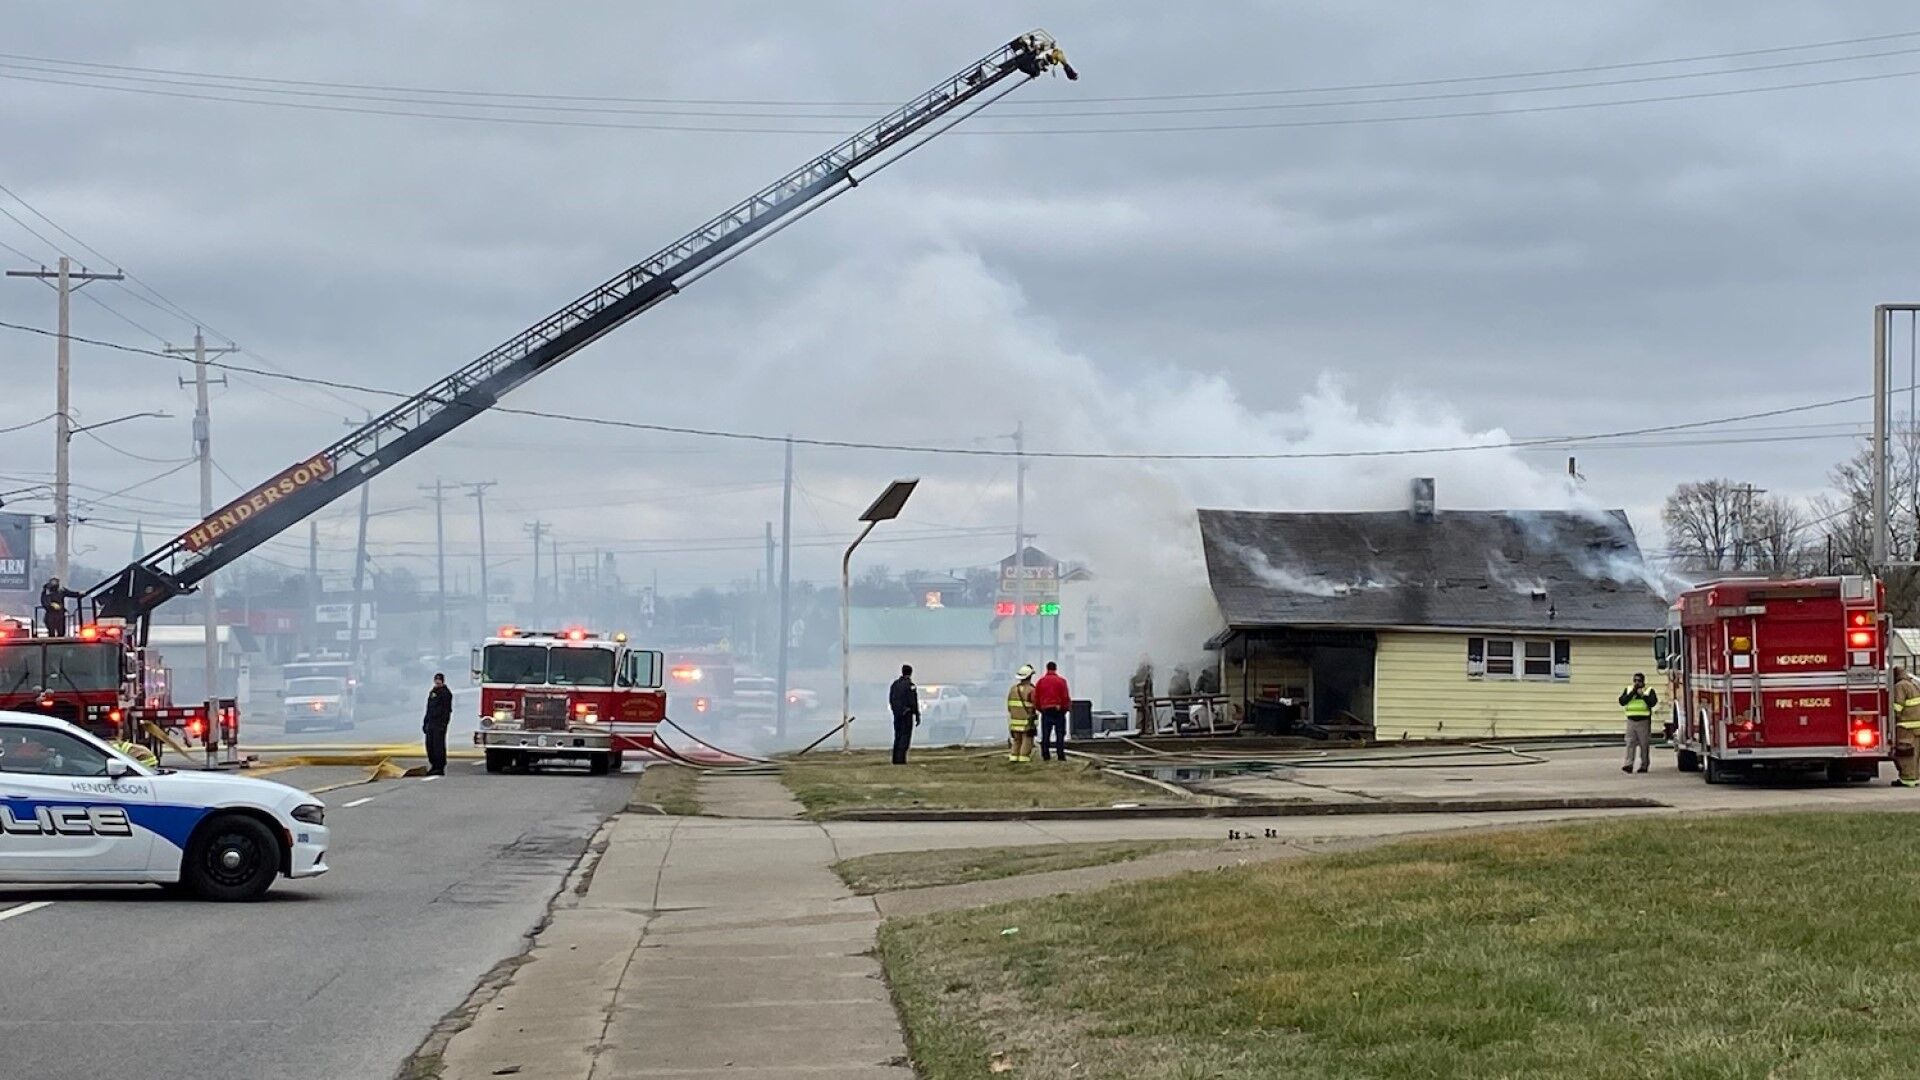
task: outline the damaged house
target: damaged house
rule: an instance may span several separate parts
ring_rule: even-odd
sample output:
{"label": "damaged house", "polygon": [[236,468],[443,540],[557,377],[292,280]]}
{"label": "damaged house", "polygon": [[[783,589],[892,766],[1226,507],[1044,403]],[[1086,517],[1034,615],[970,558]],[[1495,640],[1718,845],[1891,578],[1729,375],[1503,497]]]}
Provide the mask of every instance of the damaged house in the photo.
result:
{"label": "damaged house", "polygon": [[1226,624],[1207,644],[1220,655],[1222,688],[1258,727],[1296,722],[1372,729],[1379,739],[1612,733],[1621,729],[1617,695],[1635,672],[1651,670],[1650,635],[1664,624],[1666,606],[1623,511],[1435,511],[1431,480],[1416,481],[1412,511],[1309,513],[1203,510],[1198,513],[1211,589]]}

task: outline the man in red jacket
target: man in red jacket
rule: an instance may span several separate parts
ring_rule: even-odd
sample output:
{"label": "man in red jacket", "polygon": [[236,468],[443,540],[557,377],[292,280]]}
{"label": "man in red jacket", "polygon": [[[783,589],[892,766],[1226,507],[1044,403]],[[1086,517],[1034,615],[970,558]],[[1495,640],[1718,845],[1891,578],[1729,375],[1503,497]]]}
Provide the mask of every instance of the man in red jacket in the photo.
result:
{"label": "man in red jacket", "polygon": [[1060,761],[1065,761],[1065,744],[1068,712],[1071,706],[1071,695],[1067,682],[1057,671],[1057,664],[1050,661],[1045,666],[1045,674],[1035,683],[1034,704],[1041,717],[1041,748],[1043,760],[1052,760],[1055,753]]}

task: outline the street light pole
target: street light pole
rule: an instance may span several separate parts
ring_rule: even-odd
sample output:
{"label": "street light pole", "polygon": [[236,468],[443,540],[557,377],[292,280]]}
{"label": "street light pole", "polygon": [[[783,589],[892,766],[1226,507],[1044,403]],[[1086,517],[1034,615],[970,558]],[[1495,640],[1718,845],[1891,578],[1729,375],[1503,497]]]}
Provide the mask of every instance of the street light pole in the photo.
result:
{"label": "street light pole", "polygon": [[894,480],[859,518],[867,525],[846,550],[842,561],[841,592],[842,705],[841,738],[843,751],[850,750],[850,725],[853,719],[850,712],[851,660],[850,625],[850,562],[855,550],[880,522],[896,519],[919,482],[917,478]]}

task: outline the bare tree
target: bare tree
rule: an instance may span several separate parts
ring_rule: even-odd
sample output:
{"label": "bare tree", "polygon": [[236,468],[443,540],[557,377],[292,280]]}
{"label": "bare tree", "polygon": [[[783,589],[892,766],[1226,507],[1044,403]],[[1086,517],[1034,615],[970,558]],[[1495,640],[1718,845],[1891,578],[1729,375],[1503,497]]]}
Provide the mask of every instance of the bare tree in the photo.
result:
{"label": "bare tree", "polygon": [[1762,534],[1754,525],[1756,494],[1752,485],[1725,479],[1713,479],[1682,484],[1668,497],[1661,514],[1672,558],[1687,569],[1703,571],[1747,570],[1751,553],[1749,537]]}

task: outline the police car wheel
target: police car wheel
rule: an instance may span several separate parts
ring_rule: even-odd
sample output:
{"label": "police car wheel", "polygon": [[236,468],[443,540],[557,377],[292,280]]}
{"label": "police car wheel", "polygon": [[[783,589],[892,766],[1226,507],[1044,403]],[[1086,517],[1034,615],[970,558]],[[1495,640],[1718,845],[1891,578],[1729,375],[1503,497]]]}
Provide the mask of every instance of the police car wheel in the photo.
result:
{"label": "police car wheel", "polygon": [[230,814],[216,817],[198,831],[188,846],[182,866],[182,880],[197,896],[214,901],[244,901],[257,899],[267,891],[277,875],[280,861],[280,842],[271,829],[251,817]]}

